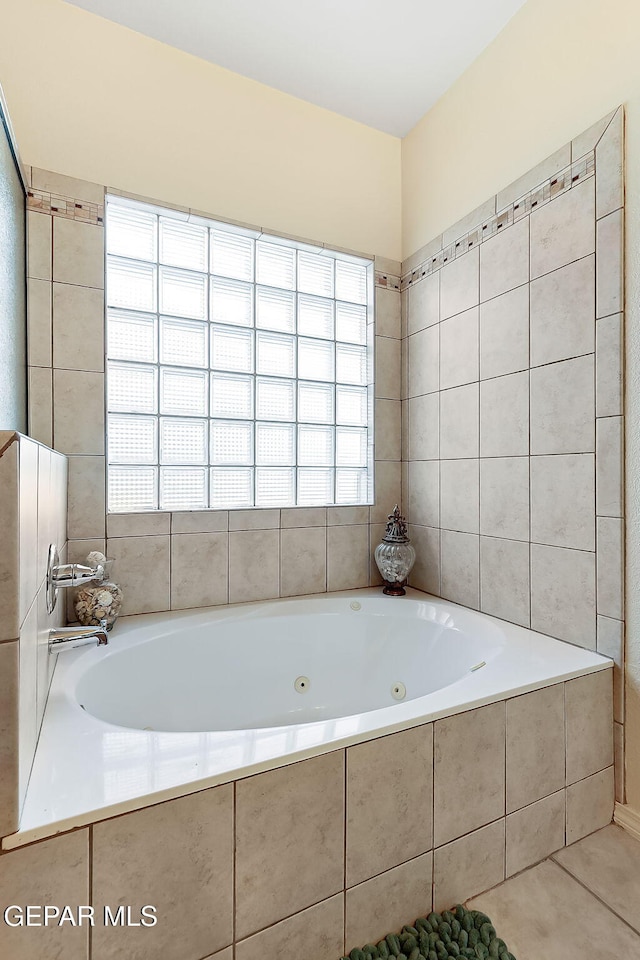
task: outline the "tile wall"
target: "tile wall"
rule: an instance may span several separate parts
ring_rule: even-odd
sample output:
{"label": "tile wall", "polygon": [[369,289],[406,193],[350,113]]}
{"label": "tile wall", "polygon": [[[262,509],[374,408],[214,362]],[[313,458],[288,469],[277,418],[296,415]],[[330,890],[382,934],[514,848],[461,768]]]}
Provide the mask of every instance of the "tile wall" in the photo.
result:
{"label": "tile wall", "polygon": [[400,263],[376,258],[376,504],[370,507],[355,507],[106,515],[105,498],[104,373],[104,187],[29,167],[28,224],[30,435],[69,456],[69,561],[82,560],[90,550],[99,549],[116,558],[114,574],[124,589],[123,613],[139,613],[290,596],[366,586],[381,582],[371,555],[382,534],[386,518],[401,495],[401,368]]}
{"label": "tile wall", "polygon": [[[0,955],[17,960],[49,960],[63,955],[70,960],[111,960],[126,955],[141,960],[232,960],[259,960],[263,958],[332,960],[436,909],[443,909],[483,891],[610,822],[613,809],[612,670],[603,671],[157,805],[0,855],[0,902],[92,904],[98,909],[95,928],[0,928]],[[132,920],[143,903],[157,906],[158,924],[153,928],[105,928],[100,920],[105,903],[115,910],[119,904],[132,905]]]}
{"label": "tile wall", "polygon": [[615,720],[617,795],[623,801],[623,516],[623,112],[620,108],[403,263],[403,499],[418,556],[411,585],[464,605],[605,654],[615,660]]}
{"label": "tile wall", "polygon": [[48,616],[45,600],[45,580],[49,543],[57,542],[64,556],[66,536],[66,458],[29,438],[6,431],[0,433],[0,526],[2,547],[0,557],[0,837],[16,830],[30,772],[52,672],[47,646],[47,630],[64,622],[64,603],[59,603],[53,614]]}

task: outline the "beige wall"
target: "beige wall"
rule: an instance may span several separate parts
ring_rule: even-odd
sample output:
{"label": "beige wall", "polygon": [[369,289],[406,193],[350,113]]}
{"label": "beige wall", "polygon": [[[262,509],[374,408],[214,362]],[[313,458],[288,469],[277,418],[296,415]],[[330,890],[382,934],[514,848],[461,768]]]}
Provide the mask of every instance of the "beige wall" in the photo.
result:
{"label": "beige wall", "polygon": [[57,0],[3,0],[0,39],[0,77],[22,155],[35,166],[269,228],[369,253],[400,259],[400,140],[242,77]]}
{"label": "beige wall", "polygon": [[640,590],[636,587],[640,579],[640,260],[637,252],[640,247],[640,72],[638,68],[638,37],[640,33],[640,7],[628,0],[529,0],[502,33],[403,141],[403,245],[405,258],[491,195],[619,104],[624,102],[627,121],[627,250],[626,273],[627,339],[627,619],[627,795],[630,806],[640,811]]}
{"label": "beige wall", "polygon": [[640,113],[640,72],[638,68],[638,37],[640,33],[640,6],[627,0],[528,0],[508,26],[404,139],[402,155],[403,185],[403,259],[624,101],[631,133],[630,156],[636,148],[640,156],[640,133],[635,133],[635,119]]}

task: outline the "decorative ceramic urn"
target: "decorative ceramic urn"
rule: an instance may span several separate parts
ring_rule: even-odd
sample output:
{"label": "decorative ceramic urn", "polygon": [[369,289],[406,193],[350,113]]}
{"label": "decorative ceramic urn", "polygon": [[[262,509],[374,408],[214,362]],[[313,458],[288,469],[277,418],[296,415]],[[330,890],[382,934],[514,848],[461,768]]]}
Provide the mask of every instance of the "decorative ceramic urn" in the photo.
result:
{"label": "decorative ceramic urn", "polygon": [[111,630],[120,612],[122,604],[122,588],[112,580],[112,571],[114,560],[106,558],[103,554],[96,551],[89,554],[87,558],[87,564],[94,566],[99,563],[104,569],[104,579],[90,581],[79,588],[76,592],[74,600],[74,607],[77,620],[84,626],[98,626],[104,622],[107,630]]}
{"label": "decorative ceramic urn", "polygon": [[374,554],[377,565],[385,583],[382,593],[392,596],[402,596],[406,593],[404,587],[415,560],[415,551],[408,536],[405,518],[401,516],[397,503],[392,513],[388,517],[385,536],[377,547]]}

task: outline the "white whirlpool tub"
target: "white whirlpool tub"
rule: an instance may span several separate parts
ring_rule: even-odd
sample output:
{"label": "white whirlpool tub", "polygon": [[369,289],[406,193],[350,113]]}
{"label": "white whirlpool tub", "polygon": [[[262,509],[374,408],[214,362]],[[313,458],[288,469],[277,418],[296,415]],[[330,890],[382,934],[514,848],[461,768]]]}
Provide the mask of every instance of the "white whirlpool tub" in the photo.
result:
{"label": "white whirlpool tub", "polygon": [[611,667],[611,661],[591,652],[410,589],[402,599],[384,597],[378,589],[362,590],[193,611],[125,617],[116,624],[107,647],[87,647],[58,656],[19,831],[3,841],[5,847],[17,846],[71,828],[370,739]]}

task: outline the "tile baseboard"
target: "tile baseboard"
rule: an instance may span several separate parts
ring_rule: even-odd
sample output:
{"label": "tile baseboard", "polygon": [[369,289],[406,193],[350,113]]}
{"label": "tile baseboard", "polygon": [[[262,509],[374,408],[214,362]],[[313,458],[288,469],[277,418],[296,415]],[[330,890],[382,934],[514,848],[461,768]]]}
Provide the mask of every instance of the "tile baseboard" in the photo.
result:
{"label": "tile baseboard", "polygon": [[635,812],[629,805],[616,802],[614,810],[614,822],[620,826],[632,836],[636,840],[640,841],[640,812]]}

